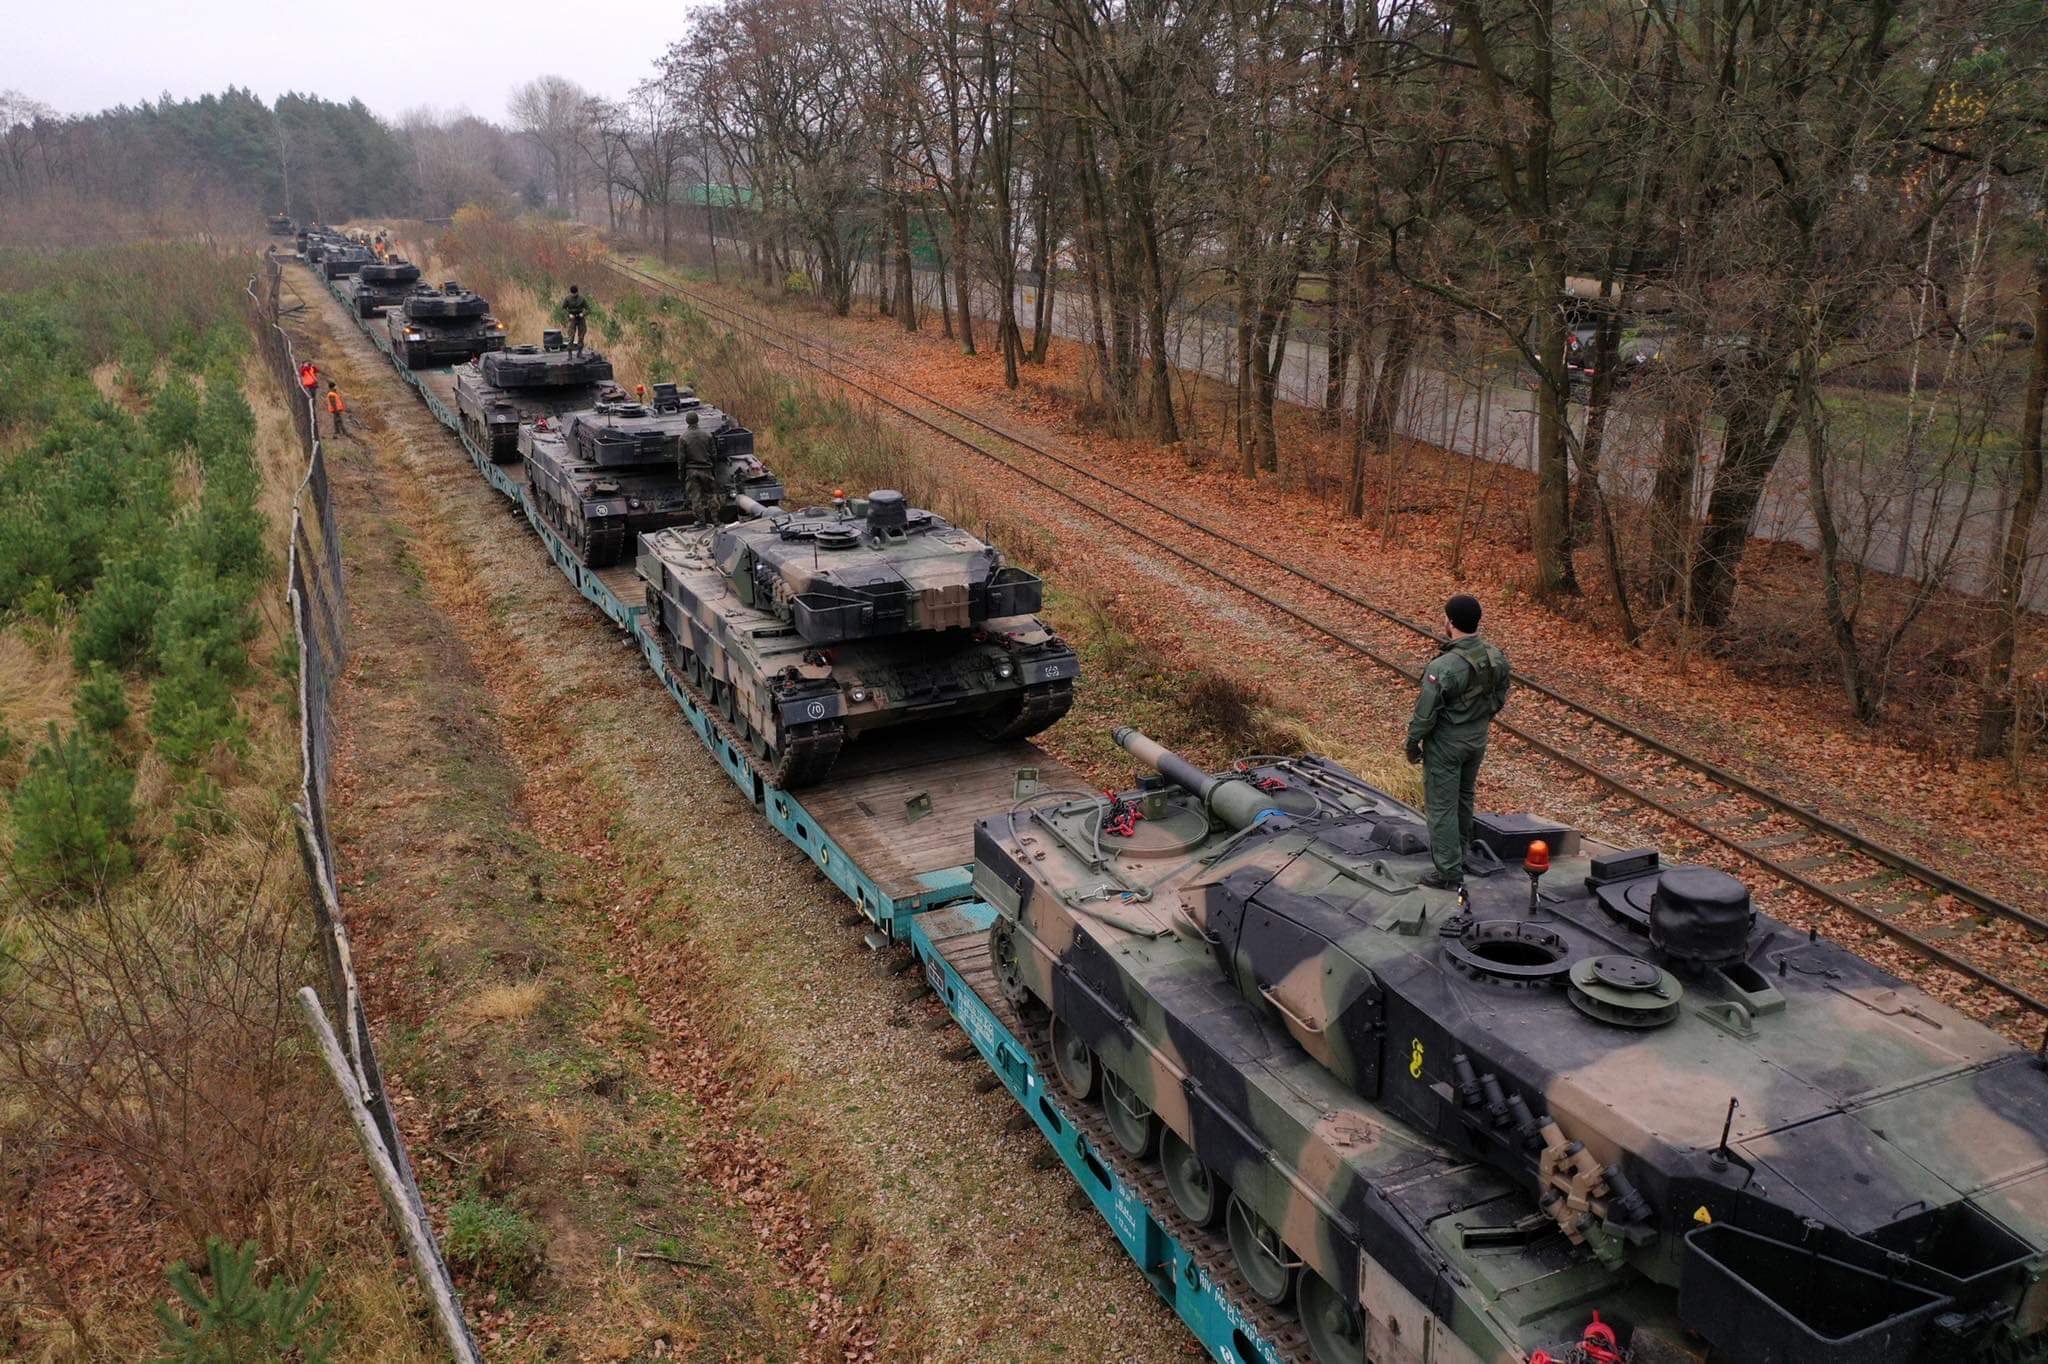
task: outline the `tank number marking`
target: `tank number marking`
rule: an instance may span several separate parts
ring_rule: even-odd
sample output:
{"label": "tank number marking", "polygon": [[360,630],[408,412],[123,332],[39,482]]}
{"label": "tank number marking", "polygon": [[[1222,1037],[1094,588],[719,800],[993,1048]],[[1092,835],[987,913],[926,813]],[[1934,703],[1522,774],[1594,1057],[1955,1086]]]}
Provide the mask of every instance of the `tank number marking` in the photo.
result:
{"label": "tank number marking", "polygon": [[1419,1039],[1412,1039],[1408,1071],[1412,1078],[1420,1078],[1423,1069],[1424,1057],[1424,1050],[1423,1045]]}
{"label": "tank number marking", "polygon": [[825,714],[826,708],[822,701],[813,701],[806,707],[808,716],[814,720],[822,718]]}

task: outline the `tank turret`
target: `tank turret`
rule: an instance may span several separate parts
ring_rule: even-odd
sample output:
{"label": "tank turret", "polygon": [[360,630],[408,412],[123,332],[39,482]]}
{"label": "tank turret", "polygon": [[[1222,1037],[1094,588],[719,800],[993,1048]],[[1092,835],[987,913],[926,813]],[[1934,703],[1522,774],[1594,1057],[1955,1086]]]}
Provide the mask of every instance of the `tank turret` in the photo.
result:
{"label": "tank turret", "polygon": [[[772,505],[782,499],[782,483],[752,454],[752,433],[723,412],[671,383],[656,383],[646,403],[630,397],[614,385],[602,385],[594,403],[558,417],[541,416],[517,429],[516,446],[523,456],[536,507],[586,565],[600,569],[627,557],[638,535],[707,518],[712,521],[734,516],[733,500],[745,494],[754,505]],[[713,489],[705,505],[693,505],[682,462],[682,440],[692,418],[714,438]],[[576,364],[590,352],[542,351],[517,358],[520,364]],[[532,391],[538,404],[563,391],[546,387]],[[464,380],[458,379],[458,401],[462,400]]]}
{"label": "tank turret", "polygon": [[735,524],[719,533],[712,552],[740,601],[790,622],[805,641],[820,645],[913,632],[963,629],[994,618],[1030,615],[1042,606],[1042,583],[1032,574],[1003,564],[999,551],[929,512],[910,507],[899,491],[880,490],[863,499]]}
{"label": "tank turret", "polygon": [[766,758],[775,784],[792,788],[824,778],[844,741],[902,725],[964,722],[988,742],[1007,742],[1041,731],[1067,712],[1079,663],[1071,649],[1036,618],[1043,590],[1037,577],[1005,564],[997,549],[887,490],[859,499],[790,511],[738,503],[750,517],[710,531],[668,531],[641,537],[638,567],[670,667],[733,727],[735,738]]}
{"label": "tank turret", "polygon": [[322,255],[320,266],[323,277],[331,281],[355,276],[366,266],[375,262],[375,255],[367,249],[352,243],[343,243],[329,248]]}
{"label": "tank turret", "polygon": [[380,261],[373,259],[362,264],[342,287],[343,294],[360,318],[380,316],[388,309],[402,303],[420,279],[420,267],[400,257],[388,257]]}
{"label": "tank turret", "polygon": [[385,314],[389,341],[394,355],[411,368],[454,363],[504,348],[505,328],[491,315],[488,301],[452,280],[438,288],[415,283],[398,306]]}
{"label": "tank turret", "polygon": [[997,910],[989,951],[998,982],[1071,1100],[1095,1104],[1126,1161],[1156,1160],[1165,1193],[1195,1228],[1217,1225],[1252,1296],[1297,1309],[1315,1355],[1330,1364],[1363,1360],[1366,1340],[1409,1339],[1415,1305],[1459,1334],[1441,1358],[1566,1358],[1594,1307],[1634,1358],[1854,1362],[2035,1359],[2048,1338],[2048,1070],[2037,1060],[1845,949],[1758,913],[1742,883],[1715,868],[1666,864],[1654,849],[1604,849],[1532,816],[1481,817],[1463,895],[1420,884],[1431,865],[1420,813],[1327,760],[1262,758],[1209,774],[1132,730],[1115,737],[1152,771],[1136,790],[1098,798],[1057,792],[982,822],[976,834],[976,890]]}
{"label": "tank turret", "polygon": [[456,403],[464,433],[496,463],[519,459],[521,428],[538,420],[563,417],[606,401],[624,400],[612,385],[613,369],[609,359],[595,351],[571,352],[562,346],[559,331],[548,330],[539,345],[509,347],[483,355],[477,362],[462,366],[457,372]]}

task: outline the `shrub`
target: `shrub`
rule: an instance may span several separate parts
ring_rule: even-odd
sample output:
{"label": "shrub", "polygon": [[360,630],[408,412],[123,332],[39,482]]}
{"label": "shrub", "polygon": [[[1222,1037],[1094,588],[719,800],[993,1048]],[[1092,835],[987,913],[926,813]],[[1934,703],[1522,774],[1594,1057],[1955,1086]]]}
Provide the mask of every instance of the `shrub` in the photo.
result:
{"label": "shrub", "polygon": [[204,564],[183,570],[163,599],[154,621],[153,652],[158,667],[167,675],[217,674],[230,683],[242,681],[247,669],[246,643],[254,633],[255,623],[245,603],[221,585]]}
{"label": "shrub", "polygon": [[119,882],[133,870],[133,854],[128,842],[134,823],[133,774],[103,749],[74,731],[60,738],[54,724],[29,760],[28,770],[12,795],[11,811],[15,834],[14,858],[18,875],[29,890],[40,893],[78,893]]}
{"label": "shrub", "polygon": [[298,1285],[278,1275],[259,1288],[256,1281],[257,1243],[251,1240],[236,1250],[215,1237],[207,1238],[207,1286],[202,1287],[182,1262],[174,1263],[166,1275],[177,1298],[156,1308],[167,1352],[155,1364],[243,1364],[255,1361],[299,1361],[303,1364],[324,1364],[332,1358],[336,1332],[326,1324],[330,1308],[314,1301],[323,1273],[317,1267]]}
{"label": "shrub", "polygon": [[149,559],[128,558],[105,571],[80,609],[73,644],[74,665],[83,673],[96,662],[125,670],[151,656],[156,639],[156,618],[167,597],[159,571]]}
{"label": "shrub", "polygon": [[110,741],[123,730],[131,714],[121,674],[96,661],[78,687],[74,701],[74,711],[85,731],[94,738]]}
{"label": "shrub", "polygon": [[530,1284],[544,1263],[545,1251],[541,1229],[530,1217],[507,1205],[473,1194],[452,1205],[443,1250],[451,1266],[462,1270],[479,1284],[519,1293]]}
{"label": "shrub", "polygon": [[193,444],[198,438],[201,406],[199,392],[183,374],[172,375],[157,394],[145,423],[148,434],[160,451],[174,451]]}

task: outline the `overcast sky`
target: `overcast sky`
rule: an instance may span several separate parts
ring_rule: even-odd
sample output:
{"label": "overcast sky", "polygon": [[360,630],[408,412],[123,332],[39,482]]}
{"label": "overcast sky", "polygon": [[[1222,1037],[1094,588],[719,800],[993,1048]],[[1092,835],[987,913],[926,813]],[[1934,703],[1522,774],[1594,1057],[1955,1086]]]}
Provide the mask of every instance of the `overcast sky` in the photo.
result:
{"label": "overcast sky", "polygon": [[66,113],[83,113],[169,94],[186,98],[240,84],[267,101],[289,89],[339,100],[357,97],[386,118],[422,104],[501,119],[510,87],[541,73],[559,73],[600,94],[620,95],[651,71],[653,59],[681,34],[687,5],[669,0],[472,0],[460,6],[433,2],[424,10],[408,5],[299,4],[278,0],[91,0],[83,7],[47,0],[39,4],[7,4],[0,25],[0,88],[15,88]]}

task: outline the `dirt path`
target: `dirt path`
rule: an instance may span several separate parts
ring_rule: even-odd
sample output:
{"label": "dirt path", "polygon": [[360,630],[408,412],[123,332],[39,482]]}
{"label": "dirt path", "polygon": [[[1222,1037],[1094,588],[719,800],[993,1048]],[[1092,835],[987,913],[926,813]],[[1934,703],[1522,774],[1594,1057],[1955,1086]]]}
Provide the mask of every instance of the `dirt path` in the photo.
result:
{"label": "dirt path", "polygon": [[[1450,592],[1490,583],[1488,628],[1522,666],[1589,702],[1621,713],[1634,723],[1977,883],[2000,889],[2017,903],[2048,904],[2048,789],[2038,782],[2016,789],[2000,765],[1961,759],[1931,743],[1929,734],[1872,732],[1848,719],[1828,671],[1791,685],[1748,677],[1732,661],[1694,655],[1683,667],[1665,650],[1627,650],[1600,621],[1564,616],[1530,604],[1512,585],[1526,548],[1485,541],[1475,528],[1465,574],[1453,574],[1445,561],[1451,527],[1421,510],[1435,494],[1418,486],[1404,538],[1389,545],[1367,525],[1273,482],[1255,484],[1143,441],[1112,439],[1088,430],[1075,411],[1075,348],[1060,342],[1046,371],[1030,371],[1016,393],[1004,388],[999,354],[965,357],[935,329],[908,336],[887,318],[842,318],[783,310],[778,321],[833,345],[838,358],[915,387],[996,424],[1009,427],[1211,524],[1230,526],[1249,542],[1369,598],[1429,621]],[[768,306],[740,290],[690,281],[691,286],[758,313]],[[986,465],[956,453],[951,457],[965,478],[1001,481]],[[1444,472],[1425,459],[1412,472],[1418,484]],[[1275,580],[1274,590],[1299,596],[1298,586]],[[1306,429],[1308,413],[1287,414]]]}
{"label": "dirt path", "polygon": [[576,597],[463,456],[326,295],[299,277],[321,358],[338,370],[366,434],[337,464],[359,652],[341,700],[346,731],[336,825],[359,945],[409,1136],[438,1210],[474,1188],[532,1213],[547,1232],[547,1271],[485,1320],[501,1358],[796,1357],[1175,1359],[1196,1357],[1190,1343],[1059,1171],[1036,1168],[1042,1142],[1007,1130],[1009,1100],[973,1091],[974,1066],[945,1059],[960,1037],[844,925],[841,898],[797,853],[765,830],[613,630]]}

